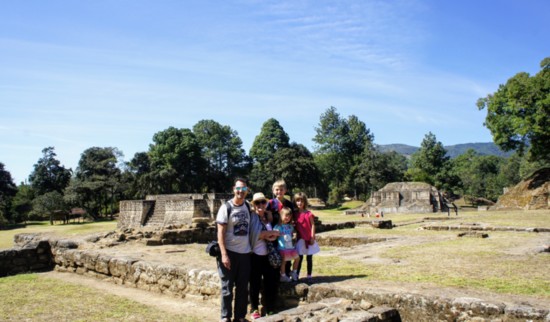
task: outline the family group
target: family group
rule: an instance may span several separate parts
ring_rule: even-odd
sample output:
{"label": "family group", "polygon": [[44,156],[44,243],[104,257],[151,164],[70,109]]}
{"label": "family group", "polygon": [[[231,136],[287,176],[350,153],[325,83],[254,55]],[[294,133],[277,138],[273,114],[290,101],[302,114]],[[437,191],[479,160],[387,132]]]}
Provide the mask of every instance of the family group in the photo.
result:
{"label": "family group", "polygon": [[[217,230],[217,238],[221,255],[217,257],[218,272],[221,280],[221,322],[230,322],[234,314],[234,321],[246,321],[247,308],[250,300],[252,320],[274,312],[280,282],[298,282],[304,254],[307,262],[307,281],[311,282],[313,263],[312,255],[320,251],[315,238],[314,216],[308,208],[308,197],[301,192],[295,194],[291,201],[285,198],[287,187],[284,180],[277,180],[272,187],[273,198],[268,200],[262,192],[253,194],[251,205],[246,199],[249,189],[246,179],[238,178],[234,180],[233,192],[234,196],[220,207],[216,218]],[[262,294],[263,310],[260,312],[260,293]]]}

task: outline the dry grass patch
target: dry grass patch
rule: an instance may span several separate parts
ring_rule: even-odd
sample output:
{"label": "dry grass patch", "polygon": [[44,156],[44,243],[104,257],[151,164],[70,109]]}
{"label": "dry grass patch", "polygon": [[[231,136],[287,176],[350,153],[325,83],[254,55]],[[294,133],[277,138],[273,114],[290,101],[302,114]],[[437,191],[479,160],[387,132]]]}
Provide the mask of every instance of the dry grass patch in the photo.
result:
{"label": "dry grass patch", "polygon": [[5,321],[199,321],[198,319],[180,314],[173,314],[120,297],[108,294],[104,294],[96,290],[50,278],[39,276],[35,274],[23,274],[0,279],[0,299],[2,306],[0,313],[0,320]]}
{"label": "dry grass patch", "polygon": [[[436,231],[419,229],[426,223],[402,226],[392,229],[376,229],[366,226],[323,233],[320,235],[381,237],[392,238],[384,242],[356,246],[339,250],[334,247],[327,247],[315,260],[315,271],[322,275],[348,276],[357,275],[372,281],[413,282],[431,283],[436,285],[463,288],[470,288],[506,294],[535,296],[550,299],[550,254],[538,252],[545,245],[550,244],[550,233],[488,231],[489,238],[458,237],[459,231]],[[481,223],[493,226],[538,227],[549,227],[550,214],[546,211],[520,211],[502,212],[482,212],[462,213],[458,220],[442,222],[454,225],[461,223]],[[395,215],[400,219],[407,215]]]}
{"label": "dry grass patch", "polygon": [[66,237],[89,234],[99,232],[105,232],[115,230],[117,225],[116,221],[87,222],[81,223],[62,224],[50,225],[49,222],[44,221],[40,222],[30,222],[24,227],[5,230],[0,230],[0,249],[8,249],[13,247],[14,235],[22,233],[45,233],[60,236],[68,236]]}

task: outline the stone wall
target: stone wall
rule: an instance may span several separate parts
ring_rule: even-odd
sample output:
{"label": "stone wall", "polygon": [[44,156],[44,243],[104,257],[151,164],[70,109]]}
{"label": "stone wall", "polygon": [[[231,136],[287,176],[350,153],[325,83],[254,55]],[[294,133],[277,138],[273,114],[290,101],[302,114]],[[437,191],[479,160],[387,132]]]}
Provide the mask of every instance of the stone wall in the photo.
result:
{"label": "stone wall", "polygon": [[187,270],[171,264],[156,263],[139,260],[138,258],[114,256],[91,250],[67,249],[60,248],[54,251],[55,271],[75,273],[98,278],[120,284],[157,293],[161,293],[183,298],[188,295],[197,295],[204,297],[219,295],[220,281],[217,271],[202,271],[194,269]]}
{"label": "stone wall", "polygon": [[482,299],[470,297],[460,297],[426,296],[414,293],[397,293],[388,291],[376,290],[339,288],[329,283],[324,284],[315,284],[308,287],[307,294],[307,302],[314,303],[327,298],[342,298],[350,300],[356,303],[366,303],[375,307],[390,307],[396,309],[403,321],[416,321],[421,322],[444,321],[550,321],[550,312],[548,308],[536,308],[526,305],[514,305],[488,299]]}
{"label": "stone wall", "polygon": [[52,258],[49,241],[43,241],[33,241],[21,247],[17,247],[10,249],[0,251],[0,277],[22,273],[38,271],[48,271],[53,269],[54,264]]}
{"label": "stone wall", "polygon": [[172,226],[191,224],[196,219],[206,219],[210,221],[214,220],[219,209],[224,201],[233,197],[229,194],[209,193],[203,194],[193,193],[181,194],[147,195],[145,200],[120,201],[120,210],[118,224],[117,228],[121,229],[134,228],[139,228],[145,226],[152,228],[162,228]]}
{"label": "stone wall", "polygon": [[153,209],[155,202],[147,200],[126,200],[124,201],[120,201],[120,213],[125,215],[119,216],[117,224],[117,228],[138,228],[144,225],[147,216]]}
{"label": "stone wall", "polygon": [[439,192],[436,188],[426,183],[420,182],[395,182],[388,184],[381,189],[373,193],[367,204],[367,209],[362,209],[371,214],[380,213],[426,213],[443,211],[445,207]]}

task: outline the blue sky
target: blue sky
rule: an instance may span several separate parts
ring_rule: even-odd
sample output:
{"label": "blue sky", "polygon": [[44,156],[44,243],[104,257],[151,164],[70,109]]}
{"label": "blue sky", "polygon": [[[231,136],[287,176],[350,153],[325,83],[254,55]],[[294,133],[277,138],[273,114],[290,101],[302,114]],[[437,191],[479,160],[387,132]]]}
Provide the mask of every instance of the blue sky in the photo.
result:
{"label": "blue sky", "polygon": [[17,184],[27,179],[45,147],[52,146],[64,167],[75,169],[82,152],[91,147],[117,147],[129,161],[136,152],[147,151],[154,134],[171,126],[191,129],[199,120],[212,119],[237,131],[247,152],[264,122],[270,118],[277,119],[293,141],[314,149],[313,139],[320,115],[333,105],[343,118],[355,114],[373,133],[377,144],[401,143],[418,146],[430,130],[444,145],[493,141],[483,123],[486,112],[477,110],[476,100],[492,92],[518,72],[538,73],[540,60],[550,55],[549,22],[550,0],[470,0],[254,1],[152,1],[130,0],[58,1],[54,0],[0,1],[0,159]]}

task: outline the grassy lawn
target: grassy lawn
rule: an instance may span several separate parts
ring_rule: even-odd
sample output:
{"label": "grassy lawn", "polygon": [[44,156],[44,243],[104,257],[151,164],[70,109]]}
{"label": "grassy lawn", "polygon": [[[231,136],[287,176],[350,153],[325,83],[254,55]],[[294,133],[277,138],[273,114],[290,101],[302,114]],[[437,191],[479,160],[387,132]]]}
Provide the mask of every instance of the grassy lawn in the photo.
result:
{"label": "grassy lawn", "polygon": [[[489,238],[459,238],[456,231],[432,231],[419,229],[423,224],[411,224],[397,227],[393,229],[376,229],[366,226],[323,233],[329,235],[348,236],[394,237],[408,240],[423,239],[422,243],[407,244],[406,242],[383,250],[378,256],[382,259],[381,263],[362,262],[360,257],[342,258],[335,256],[316,256],[314,274],[329,276],[363,276],[363,279],[399,282],[423,282],[437,285],[464,288],[471,288],[499,293],[529,295],[550,299],[550,254],[534,252],[536,248],[550,243],[550,233],[510,232],[488,231]],[[476,223],[499,226],[524,228],[535,227],[550,228],[550,211],[511,211],[479,212],[460,212],[457,220],[441,221],[442,226],[463,223]],[[415,214],[389,214],[384,217],[398,223],[427,217],[448,216],[439,214]],[[335,221],[336,214],[316,212],[324,223],[325,216]],[[339,214],[343,221],[351,221],[358,216]],[[335,248],[325,247],[327,251]]]}
{"label": "grassy lawn", "polygon": [[0,249],[7,249],[13,247],[13,239],[16,234],[25,233],[48,233],[60,236],[67,236],[67,237],[85,234],[89,234],[99,232],[108,232],[116,229],[117,221],[111,221],[87,222],[82,223],[60,224],[50,225],[49,221],[42,221],[38,222],[28,222],[26,226],[24,227],[5,230],[0,230]]}
{"label": "grassy lawn", "polygon": [[157,309],[117,296],[103,293],[93,289],[33,274],[22,274],[14,276],[0,278],[0,301],[2,305],[0,316],[0,321],[199,321],[183,314],[173,314]]}

